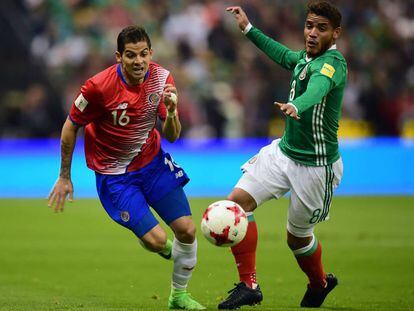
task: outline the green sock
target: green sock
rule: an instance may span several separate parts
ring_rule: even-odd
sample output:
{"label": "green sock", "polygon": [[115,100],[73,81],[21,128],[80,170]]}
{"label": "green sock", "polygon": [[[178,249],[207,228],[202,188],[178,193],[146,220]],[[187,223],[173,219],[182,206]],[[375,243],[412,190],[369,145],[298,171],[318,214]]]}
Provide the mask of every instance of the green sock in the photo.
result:
{"label": "green sock", "polygon": [[172,246],[173,244],[171,240],[169,239],[168,238],[164,249],[161,251],[159,253],[165,256],[169,256],[171,254],[172,250]]}

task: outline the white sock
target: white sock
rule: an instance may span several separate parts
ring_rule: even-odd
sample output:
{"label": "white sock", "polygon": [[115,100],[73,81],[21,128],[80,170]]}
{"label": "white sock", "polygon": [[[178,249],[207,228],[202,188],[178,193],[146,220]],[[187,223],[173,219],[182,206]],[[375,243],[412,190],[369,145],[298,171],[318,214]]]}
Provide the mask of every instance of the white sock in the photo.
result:
{"label": "white sock", "polygon": [[197,261],[197,255],[196,257],[197,249],[197,239],[191,244],[182,243],[175,238],[174,237],[172,251],[172,255],[174,262],[173,272],[172,279],[172,287],[179,289],[186,289],[188,283],[193,271]]}

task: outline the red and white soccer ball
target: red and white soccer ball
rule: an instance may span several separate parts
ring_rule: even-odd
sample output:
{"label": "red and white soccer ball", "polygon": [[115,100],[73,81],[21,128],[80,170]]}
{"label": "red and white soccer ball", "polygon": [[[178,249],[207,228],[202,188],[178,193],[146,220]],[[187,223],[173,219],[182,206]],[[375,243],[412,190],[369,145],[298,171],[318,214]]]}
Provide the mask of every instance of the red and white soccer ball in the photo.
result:
{"label": "red and white soccer ball", "polygon": [[201,223],[201,229],[206,239],[214,245],[224,247],[232,247],[242,241],[246,234],[248,225],[248,221],[247,216],[243,209],[235,202],[227,200],[223,200],[212,203],[205,211]]}

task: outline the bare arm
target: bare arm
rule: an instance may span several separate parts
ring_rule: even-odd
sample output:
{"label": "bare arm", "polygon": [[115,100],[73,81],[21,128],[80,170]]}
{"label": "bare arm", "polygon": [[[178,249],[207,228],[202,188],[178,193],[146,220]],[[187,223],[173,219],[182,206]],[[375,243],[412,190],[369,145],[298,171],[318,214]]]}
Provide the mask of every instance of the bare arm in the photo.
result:
{"label": "bare arm", "polygon": [[234,19],[235,18],[238,25],[241,30],[244,31],[248,24],[250,23],[248,18],[246,14],[240,6],[233,6],[226,8],[226,12],[227,11],[234,15]]}
{"label": "bare arm", "polygon": [[76,136],[78,127],[73,124],[68,118],[64,124],[62,129],[61,136],[61,164],[59,176],[56,182],[49,195],[48,200],[48,206],[53,208],[55,212],[64,211],[65,199],[69,196],[68,200],[71,202],[73,201],[73,185],[71,179],[71,170],[72,158],[75,145],[76,141]]}
{"label": "bare arm", "polygon": [[179,120],[178,116],[176,112],[178,101],[176,88],[171,84],[166,84],[164,91],[164,100],[167,110],[167,116],[165,121],[163,125],[162,131],[165,138],[170,142],[174,142],[179,138],[181,131],[181,124]]}

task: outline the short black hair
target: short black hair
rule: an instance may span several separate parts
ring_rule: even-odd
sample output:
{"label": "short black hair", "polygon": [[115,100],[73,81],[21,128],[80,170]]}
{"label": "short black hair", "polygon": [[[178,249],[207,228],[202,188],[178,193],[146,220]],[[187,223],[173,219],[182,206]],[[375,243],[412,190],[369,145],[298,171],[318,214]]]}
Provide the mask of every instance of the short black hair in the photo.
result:
{"label": "short black hair", "polygon": [[135,43],[145,41],[147,42],[149,48],[151,49],[151,42],[149,37],[144,28],[140,26],[133,25],[125,28],[119,33],[117,40],[117,51],[121,54],[123,53],[125,49],[125,45],[128,43]]}
{"label": "short black hair", "polygon": [[328,19],[331,23],[333,27],[333,28],[337,28],[341,26],[342,15],[336,7],[328,1],[314,0],[313,1],[309,1],[307,5],[307,15],[311,13],[316,14],[314,15],[322,16]]}

